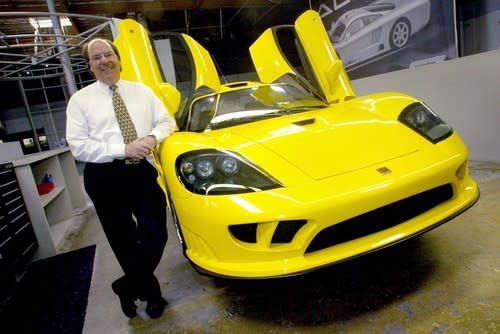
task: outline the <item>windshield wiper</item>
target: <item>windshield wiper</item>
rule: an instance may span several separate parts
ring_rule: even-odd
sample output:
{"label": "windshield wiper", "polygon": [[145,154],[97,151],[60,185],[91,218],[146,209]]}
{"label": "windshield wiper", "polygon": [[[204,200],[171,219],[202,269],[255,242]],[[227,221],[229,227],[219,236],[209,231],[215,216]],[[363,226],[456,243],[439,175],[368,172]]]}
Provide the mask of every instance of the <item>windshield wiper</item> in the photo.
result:
{"label": "windshield wiper", "polygon": [[299,113],[304,111],[322,109],[328,106],[321,104],[323,105],[303,106],[298,106],[287,108],[285,108],[261,114],[244,117],[232,118],[224,120],[209,124],[208,129],[218,129],[230,126],[238,125],[252,122],[260,120],[272,118],[290,114]]}
{"label": "windshield wiper", "polygon": [[234,118],[228,119],[214,123],[209,124],[208,129],[217,129],[235,125],[238,125],[251,122],[270,118],[277,117],[281,115],[280,113],[275,111],[276,112],[273,112],[262,114],[257,115],[238,118]]}
{"label": "windshield wiper", "polygon": [[289,114],[300,113],[300,112],[312,110],[322,109],[328,107],[325,105],[314,105],[310,106],[298,106],[280,109],[281,110],[279,110],[275,112],[282,115]]}

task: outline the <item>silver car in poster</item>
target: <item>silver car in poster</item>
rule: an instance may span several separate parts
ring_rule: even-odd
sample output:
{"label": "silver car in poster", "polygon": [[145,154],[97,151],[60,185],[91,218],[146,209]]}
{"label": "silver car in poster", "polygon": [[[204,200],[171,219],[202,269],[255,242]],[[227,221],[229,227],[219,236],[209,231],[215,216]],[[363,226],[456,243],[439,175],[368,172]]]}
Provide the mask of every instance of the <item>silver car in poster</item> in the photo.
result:
{"label": "silver car in poster", "polygon": [[426,26],[430,17],[430,0],[378,0],[366,6],[347,11],[333,22],[328,33],[335,49],[343,60],[344,66],[349,67],[355,64],[392,49],[398,49],[407,45],[410,37]]}

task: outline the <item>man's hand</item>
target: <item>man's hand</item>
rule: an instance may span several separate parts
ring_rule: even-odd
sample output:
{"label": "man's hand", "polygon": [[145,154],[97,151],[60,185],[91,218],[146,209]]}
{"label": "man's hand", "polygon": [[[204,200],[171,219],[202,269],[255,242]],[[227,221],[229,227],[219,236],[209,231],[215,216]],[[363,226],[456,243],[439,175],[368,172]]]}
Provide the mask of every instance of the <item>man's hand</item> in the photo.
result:
{"label": "man's hand", "polygon": [[146,136],[135,140],[125,145],[125,154],[127,158],[142,160],[149,154],[156,144],[156,139],[152,136]]}

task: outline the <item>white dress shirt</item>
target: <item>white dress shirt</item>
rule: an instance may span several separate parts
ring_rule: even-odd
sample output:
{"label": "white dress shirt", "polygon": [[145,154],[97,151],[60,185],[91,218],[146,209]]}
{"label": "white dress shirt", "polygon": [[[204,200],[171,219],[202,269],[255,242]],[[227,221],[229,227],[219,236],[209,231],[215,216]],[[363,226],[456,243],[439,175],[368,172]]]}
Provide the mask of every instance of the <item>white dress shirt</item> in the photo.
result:
{"label": "white dress shirt", "polygon": [[[112,92],[109,86],[99,81],[97,81],[76,92],[70,99],[67,106],[66,139],[75,158],[81,161],[97,163],[110,162],[116,159],[125,159],[125,145],[112,103]],[[121,80],[117,84],[117,89],[125,104],[136,129],[139,139],[148,135],[154,135],[159,143],[175,130],[175,122],[166,109],[150,88],[140,83]]]}

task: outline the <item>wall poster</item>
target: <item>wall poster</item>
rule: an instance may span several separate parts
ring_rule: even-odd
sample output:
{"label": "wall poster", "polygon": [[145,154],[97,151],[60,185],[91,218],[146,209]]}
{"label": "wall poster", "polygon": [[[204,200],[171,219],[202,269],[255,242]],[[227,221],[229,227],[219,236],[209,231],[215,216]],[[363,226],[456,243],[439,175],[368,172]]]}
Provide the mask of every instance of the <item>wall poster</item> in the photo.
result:
{"label": "wall poster", "polygon": [[351,79],[355,79],[392,71],[457,58],[458,54],[456,38],[455,9],[453,0],[321,0],[316,2],[317,10],[320,14],[333,46],[340,56]]}

